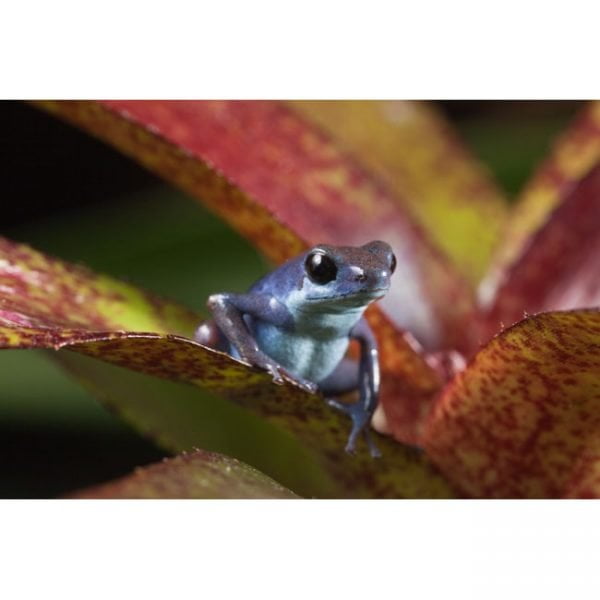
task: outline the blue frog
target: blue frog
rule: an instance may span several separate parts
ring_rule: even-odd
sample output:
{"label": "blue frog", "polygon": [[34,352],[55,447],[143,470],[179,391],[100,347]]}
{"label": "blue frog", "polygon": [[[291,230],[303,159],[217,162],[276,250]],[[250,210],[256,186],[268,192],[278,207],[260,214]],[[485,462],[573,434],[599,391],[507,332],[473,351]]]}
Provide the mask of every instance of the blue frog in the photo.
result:
{"label": "blue frog", "polygon": [[[326,397],[329,405],[351,417],[352,426],[346,447],[346,452],[353,453],[360,433],[364,435],[372,456],[380,455],[371,437],[369,424],[378,402],[380,379],[377,342],[363,314],[368,305],[384,296],[390,287],[390,279],[396,265],[396,259],[389,244],[381,241],[374,241],[359,247],[342,247],[320,244],[292,259],[258,281],[245,294],[223,293],[211,295],[207,301],[214,319],[201,323],[195,334],[195,340],[202,344],[224,351],[270,373],[276,383],[282,383],[284,375],[311,393],[319,391]],[[349,405],[331,397],[359,389],[359,400]],[[345,357],[351,338],[360,344],[360,359],[356,361]]]}

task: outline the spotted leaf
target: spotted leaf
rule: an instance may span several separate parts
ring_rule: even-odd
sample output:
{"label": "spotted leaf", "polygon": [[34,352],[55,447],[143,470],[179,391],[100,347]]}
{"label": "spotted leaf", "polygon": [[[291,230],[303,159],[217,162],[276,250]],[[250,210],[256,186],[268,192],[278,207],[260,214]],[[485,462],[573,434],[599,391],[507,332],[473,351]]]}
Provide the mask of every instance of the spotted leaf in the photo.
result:
{"label": "spotted leaf", "polygon": [[541,314],[524,320],[497,336],[477,354],[467,368],[448,385],[432,413],[426,428],[424,445],[427,453],[450,479],[469,496],[505,498],[515,497],[548,498],[566,495],[585,496],[600,496],[598,469],[598,441],[600,437],[600,310],[580,310]]}

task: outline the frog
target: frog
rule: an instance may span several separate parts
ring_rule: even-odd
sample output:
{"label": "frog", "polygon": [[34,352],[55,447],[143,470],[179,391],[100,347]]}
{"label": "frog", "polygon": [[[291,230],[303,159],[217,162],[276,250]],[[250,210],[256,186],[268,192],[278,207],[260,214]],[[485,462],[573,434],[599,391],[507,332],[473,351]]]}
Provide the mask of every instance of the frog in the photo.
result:
{"label": "frog", "polygon": [[[377,340],[364,314],[368,306],[381,298],[388,292],[396,265],[396,258],[390,244],[377,239],[360,246],[340,246],[317,244],[284,263],[252,285],[247,293],[218,293],[210,295],[206,303],[213,317],[199,324],[193,337],[198,343],[224,352],[270,374],[275,383],[282,384],[286,378],[310,393],[321,393],[329,406],[350,417],[351,427],[344,451],[355,455],[357,440],[363,435],[372,457],[379,457],[380,453],[371,435],[370,423],[379,400],[380,380],[379,354]],[[351,340],[359,342],[360,354],[357,360],[347,356]],[[358,400],[351,403],[341,401],[338,397],[358,389]]]}

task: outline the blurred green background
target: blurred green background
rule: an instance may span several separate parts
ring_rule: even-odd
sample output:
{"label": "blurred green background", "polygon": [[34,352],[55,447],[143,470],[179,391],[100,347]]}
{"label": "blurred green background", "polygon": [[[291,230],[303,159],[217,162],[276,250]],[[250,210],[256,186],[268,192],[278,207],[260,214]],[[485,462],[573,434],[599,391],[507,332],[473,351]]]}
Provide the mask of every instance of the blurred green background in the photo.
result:
{"label": "blurred green background", "polygon": [[[164,183],[112,149],[29,105],[16,102],[1,102],[0,109],[2,167],[0,175],[3,196],[0,234],[29,244],[45,252],[127,280],[202,311],[206,296],[217,290],[243,290],[269,268],[252,247],[194,201]],[[162,458],[165,452],[133,431],[105,409],[40,351],[1,351],[0,356],[0,497],[51,497],[125,474],[136,467]],[[476,154],[486,163],[502,187],[514,197],[539,160],[545,155],[554,136],[567,124],[577,110],[578,102],[520,102],[459,101],[438,103]]]}

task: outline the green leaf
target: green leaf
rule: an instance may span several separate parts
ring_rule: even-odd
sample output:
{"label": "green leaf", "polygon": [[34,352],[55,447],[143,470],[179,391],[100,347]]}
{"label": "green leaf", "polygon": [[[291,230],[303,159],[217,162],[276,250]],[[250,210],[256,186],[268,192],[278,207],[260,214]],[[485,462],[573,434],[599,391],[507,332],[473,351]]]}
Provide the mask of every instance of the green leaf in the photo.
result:
{"label": "green leaf", "polygon": [[55,360],[92,395],[114,414],[166,450],[174,454],[193,451],[196,447],[237,458],[252,465],[289,488],[304,496],[331,497],[342,495],[338,484],[324,467],[318,452],[312,452],[303,445],[302,440],[295,437],[285,429],[269,423],[251,409],[247,410],[235,403],[210,393],[206,389],[157,378],[102,362],[74,352],[52,352]]}
{"label": "green leaf", "polygon": [[[132,286],[92,272],[84,268],[58,260],[53,260],[23,244],[19,244],[0,237],[0,323],[4,346],[16,348],[36,346],[36,336],[40,336],[39,345],[59,347],[70,341],[87,339],[96,335],[89,332],[122,330],[145,331],[190,335],[200,319],[192,311],[167,301],[152,296]],[[57,336],[54,340],[53,331],[60,331]]]}
{"label": "green leaf", "polygon": [[78,492],[70,496],[76,498],[187,499],[193,498],[202,499],[236,498],[242,499],[286,499],[299,498],[295,494],[253,468],[235,459],[220,455],[203,451],[195,451],[194,453],[182,455],[171,459],[166,459],[161,463],[138,469],[132,474],[112,482]]}

